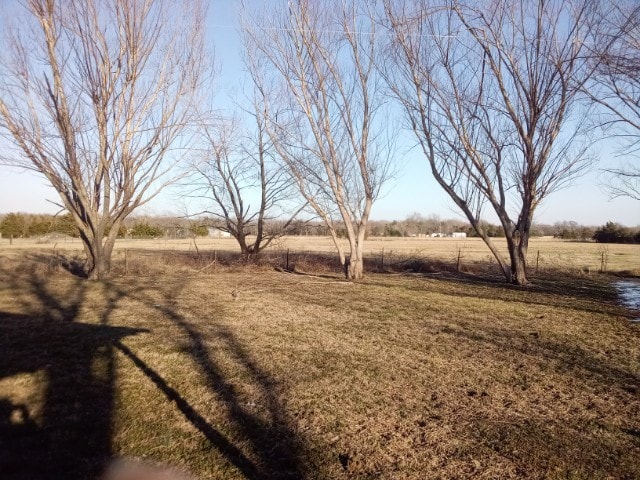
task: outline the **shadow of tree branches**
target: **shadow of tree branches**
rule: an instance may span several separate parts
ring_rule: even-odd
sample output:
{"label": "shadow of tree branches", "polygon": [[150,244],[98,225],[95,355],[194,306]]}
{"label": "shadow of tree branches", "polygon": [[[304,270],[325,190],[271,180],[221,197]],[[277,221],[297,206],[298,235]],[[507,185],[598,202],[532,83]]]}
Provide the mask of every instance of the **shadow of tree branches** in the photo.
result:
{"label": "shadow of tree branches", "polygon": [[48,282],[35,274],[18,276],[13,272],[2,271],[2,275],[12,279],[10,286],[22,313],[0,311],[0,379],[26,374],[38,374],[43,375],[42,402],[36,419],[28,408],[9,397],[0,397],[0,471],[5,479],[15,480],[43,478],[54,479],[74,479],[95,478],[112,455],[111,436],[111,418],[116,385],[113,344],[124,338],[144,331],[139,329],[80,323],[79,316],[84,300],[86,288],[81,282],[74,281],[63,294],[52,292],[48,287]]}
{"label": "shadow of tree branches", "polygon": [[[96,478],[107,464],[118,452],[112,451],[114,400],[118,387],[115,356],[118,351],[152,382],[157,388],[230,464],[248,479],[290,479],[303,478],[299,452],[301,442],[290,427],[282,400],[284,392],[266,370],[260,367],[249,351],[228,327],[209,319],[206,339],[199,325],[190,321],[169,301],[158,307],[149,292],[155,288],[142,282],[132,289],[126,289],[113,282],[103,282],[101,300],[91,299],[91,306],[98,305],[93,323],[87,323],[82,310],[87,307],[87,282],[70,276],[52,288],[48,277],[34,272],[19,272],[3,270],[4,282],[0,287],[11,291],[19,313],[0,311],[0,380],[24,374],[44,374],[37,387],[44,390],[40,409],[32,408],[10,396],[0,395],[0,471],[6,480],[22,480],[40,478],[73,480]],[[192,405],[188,397],[169,379],[163,377],[151,362],[124,341],[127,337],[149,331],[144,329],[111,325],[113,313],[126,298],[161,313],[163,317],[185,333],[189,343],[185,351],[199,370],[212,394],[218,397],[228,417],[231,431],[224,433]],[[246,380],[259,390],[268,415],[260,414],[243,400],[208,343],[212,336],[225,345],[224,351],[246,375]],[[168,300],[175,299],[179,291],[163,292]]]}
{"label": "shadow of tree branches", "polygon": [[[285,393],[274,378],[258,364],[247,347],[242,344],[231,329],[214,318],[191,321],[177,310],[178,299],[181,289],[174,284],[170,290],[162,291],[163,303],[158,305],[146,291],[139,291],[129,296],[149,308],[155,308],[186,335],[188,343],[184,349],[198,367],[210,391],[218,397],[219,403],[225,410],[236,436],[240,438],[249,451],[244,452],[218,431],[173,388],[148,365],[125,346],[119,346],[120,350],[136,364],[167,397],[175,401],[182,414],[248,479],[293,479],[304,478],[300,452],[303,448],[302,442],[291,427],[283,400]],[[225,376],[225,370],[215,352],[233,360],[236,367],[242,371],[247,382],[257,389],[268,415],[260,415],[246,399],[239,393],[231,380]],[[214,340],[221,345],[214,349],[208,344]],[[202,325],[206,325],[206,336],[202,330]]]}

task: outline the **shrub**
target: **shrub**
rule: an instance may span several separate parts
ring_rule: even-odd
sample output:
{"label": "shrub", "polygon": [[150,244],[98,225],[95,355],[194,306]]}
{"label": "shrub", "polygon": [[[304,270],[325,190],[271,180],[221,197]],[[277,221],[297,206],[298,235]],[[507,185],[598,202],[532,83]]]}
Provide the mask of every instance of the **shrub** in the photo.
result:
{"label": "shrub", "polygon": [[51,230],[53,232],[71,236],[74,237],[79,237],[79,231],[77,226],[75,223],[71,214],[67,213],[67,214],[54,218],[53,224]]}
{"label": "shrub", "polygon": [[159,227],[153,226],[145,222],[137,224],[132,228],[131,233],[132,238],[157,238],[163,236],[163,230]]}
{"label": "shrub", "polygon": [[10,238],[18,238],[27,236],[27,226],[26,221],[24,215],[17,213],[8,213],[4,218],[0,224],[0,232],[4,236]]}
{"label": "shrub", "polygon": [[190,228],[191,233],[196,236],[203,237],[209,236],[208,235],[208,229],[206,226],[202,225],[195,225]]}
{"label": "shrub", "polygon": [[614,222],[607,222],[605,225],[597,229],[593,235],[593,239],[597,242],[602,243],[637,243],[640,239],[640,232],[635,232],[628,228]]}
{"label": "shrub", "polygon": [[402,237],[403,235],[399,228],[397,226],[397,221],[396,223],[395,221],[390,224],[385,225],[384,232],[384,236],[387,237]]}

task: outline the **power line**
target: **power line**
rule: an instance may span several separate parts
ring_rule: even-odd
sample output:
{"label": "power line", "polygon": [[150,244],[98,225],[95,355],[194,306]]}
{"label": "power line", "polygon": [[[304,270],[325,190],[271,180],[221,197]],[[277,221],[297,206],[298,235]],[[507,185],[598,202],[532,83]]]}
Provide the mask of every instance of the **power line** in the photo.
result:
{"label": "power line", "polygon": [[[294,32],[322,34],[336,34],[345,33],[351,35],[373,36],[380,35],[390,36],[394,33],[382,31],[373,32],[349,30],[330,30],[326,29],[324,30],[302,29],[278,27],[268,27],[257,25],[258,30],[267,31]],[[451,35],[423,34],[417,34],[408,34],[408,36],[423,38],[457,38],[459,34]],[[210,27],[221,28],[236,28],[238,26],[218,24],[211,24]]]}

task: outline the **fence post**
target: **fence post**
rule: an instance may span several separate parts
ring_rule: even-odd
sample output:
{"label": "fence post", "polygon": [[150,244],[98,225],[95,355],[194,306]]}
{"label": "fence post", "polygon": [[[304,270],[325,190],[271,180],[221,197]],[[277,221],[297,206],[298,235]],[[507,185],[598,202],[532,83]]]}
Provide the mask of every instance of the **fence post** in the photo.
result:
{"label": "fence post", "polygon": [[287,248],[286,257],[286,270],[289,271],[289,256],[290,250],[291,249]]}
{"label": "fence post", "polygon": [[382,248],[381,257],[381,271],[384,271],[384,247]]}
{"label": "fence post", "polygon": [[536,264],[536,274],[538,273],[539,263],[540,254],[540,250],[537,251]]}

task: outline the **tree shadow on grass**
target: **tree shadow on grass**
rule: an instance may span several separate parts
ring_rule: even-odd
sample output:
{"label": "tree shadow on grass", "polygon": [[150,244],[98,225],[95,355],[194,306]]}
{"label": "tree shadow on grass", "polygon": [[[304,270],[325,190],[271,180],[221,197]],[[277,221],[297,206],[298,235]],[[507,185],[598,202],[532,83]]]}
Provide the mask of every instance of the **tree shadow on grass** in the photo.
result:
{"label": "tree shadow on grass", "polygon": [[445,277],[447,281],[468,285],[478,285],[494,290],[501,290],[505,292],[520,292],[562,297],[568,297],[573,300],[580,299],[602,302],[615,303],[617,297],[614,290],[610,288],[606,280],[602,277],[591,278],[582,276],[568,275],[558,272],[530,277],[530,284],[522,286],[506,283],[502,277],[492,277],[461,273],[452,273]]}
{"label": "tree shadow on grass", "polygon": [[78,323],[78,315],[85,300],[86,286],[75,281],[63,295],[49,291],[46,281],[35,275],[18,276],[10,272],[2,272],[5,277],[13,280],[10,285],[23,313],[0,312],[0,380],[18,375],[35,374],[44,377],[44,385],[38,384],[33,387],[41,390],[42,403],[35,413],[13,398],[0,395],[0,471],[4,480],[31,480],[41,478],[67,480],[96,478],[111,455],[111,421],[115,389],[114,344],[126,337],[143,331],[138,329]]}
{"label": "tree shadow on grass", "polygon": [[[239,448],[192,407],[186,399],[148,364],[123,344],[118,347],[163,393],[167,398],[175,402],[177,407],[190,423],[200,431],[214,447],[248,479],[297,479],[304,478],[300,457],[302,442],[291,428],[284,405],[281,400],[284,393],[273,377],[257,363],[250,352],[237,338],[232,330],[213,319],[201,319],[197,322],[189,320],[176,309],[177,299],[180,289],[173,285],[171,291],[163,291],[164,302],[160,305],[142,291],[130,296],[147,306],[157,309],[171,322],[186,334],[187,342],[184,349],[199,368],[209,390],[218,397],[220,406],[225,409],[234,437],[240,439],[245,448]],[[222,366],[222,360],[232,360],[252,387],[256,387],[266,413],[261,415],[255,409],[256,405],[240,394]],[[209,345],[210,340],[218,344],[216,349]],[[202,326],[207,328],[207,336],[202,331]]]}
{"label": "tree shadow on grass", "polygon": [[[461,272],[449,272],[436,274],[411,274],[406,277],[429,279],[436,281],[435,288],[430,290],[454,296],[520,303],[546,307],[565,308],[598,314],[613,314],[623,316],[628,315],[623,307],[617,304],[618,297],[614,289],[602,278],[595,279],[554,274],[544,278],[534,278],[531,284],[524,286],[519,286],[506,283],[503,278],[484,275],[480,276]],[[383,287],[396,288],[396,285],[374,280],[366,282]],[[407,288],[419,291],[425,290],[424,286],[419,284]]]}
{"label": "tree shadow on grass", "polygon": [[[215,359],[197,323],[191,323],[170,304],[157,305],[150,295],[155,288],[142,285],[124,289],[118,282],[87,283],[78,277],[67,277],[52,289],[49,280],[59,267],[76,272],[64,262],[55,263],[45,255],[33,259],[37,268],[20,271],[2,271],[5,282],[0,287],[10,290],[20,313],[0,312],[0,380],[24,374],[44,374],[31,383],[44,390],[40,407],[27,408],[12,392],[6,397],[0,393],[0,470],[3,480],[21,480],[43,478],[73,480],[96,478],[112,457],[112,420],[116,389],[115,352],[119,351],[153,382],[195,428],[233,465],[248,479],[289,479],[302,478],[298,449],[299,442],[288,426],[277,383],[256,363],[230,330],[218,325],[213,335],[227,346],[225,352],[247,375],[251,384],[257,387],[266,402],[267,415],[258,415],[236,390],[222,368],[223,357]],[[231,431],[227,436],[192,405],[182,393],[123,341],[126,337],[148,330],[110,326],[110,317],[122,299],[131,299],[159,312],[185,333],[188,339],[186,351],[200,369],[211,392],[218,396],[221,406],[226,409]],[[96,317],[99,324],[79,323],[89,285],[100,285],[103,290]],[[165,292],[166,298],[175,298],[176,291]]]}
{"label": "tree shadow on grass", "polygon": [[31,253],[25,255],[25,259],[33,265],[39,265],[50,273],[54,272],[58,269],[63,269],[79,279],[87,279],[87,273],[85,269],[85,260],[79,254],[63,253],[53,250],[51,254],[43,253]]}

